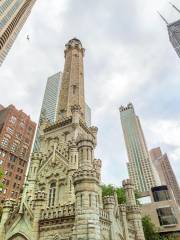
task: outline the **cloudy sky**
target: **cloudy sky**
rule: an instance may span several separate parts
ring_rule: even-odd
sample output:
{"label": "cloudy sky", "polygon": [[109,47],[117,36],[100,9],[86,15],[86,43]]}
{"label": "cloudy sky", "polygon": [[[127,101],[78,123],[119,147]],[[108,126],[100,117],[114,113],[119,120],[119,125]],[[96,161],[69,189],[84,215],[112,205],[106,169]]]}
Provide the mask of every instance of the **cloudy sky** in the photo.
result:
{"label": "cloudy sky", "polygon": [[[172,9],[167,0],[153,0],[149,1],[139,0],[64,0],[37,0],[32,12],[29,18],[0,70],[0,103],[5,106],[12,104],[30,114],[33,120],[37,121],[39,114],[47,77],[63,69],[64,59],[64,45],[70,38],[75,37],[79,38],[86,49],[85,62],[85,82],[86,100],[92,109],[92,115],[93,125],[98,126],[99,130],[98,136],[97,157],[103,160],[103,182],[120,185],[122,180],[128,176],[126,167],[127,157],[122,132],[119,113],[118,109],[120,105],[125,105],[130,102],[134,104],[137,115],[139,115],[149,149],[154,147],[161,146],[163,151],[167,152],[179,181],[180,181],[180,110],[179,106],[180,98],[180,61],[169,42],[166,27],[155,11],[159,10],[170,22],[177,20],[180,16]],[[178,6],[178,0],[172,0]],[[25,38],[30,35],[30,42]]]}

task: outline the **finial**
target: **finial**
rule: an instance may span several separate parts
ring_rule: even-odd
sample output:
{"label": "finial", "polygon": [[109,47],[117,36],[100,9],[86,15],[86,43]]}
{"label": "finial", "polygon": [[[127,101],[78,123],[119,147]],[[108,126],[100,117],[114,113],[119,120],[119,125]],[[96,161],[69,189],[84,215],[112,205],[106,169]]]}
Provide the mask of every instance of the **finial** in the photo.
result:
{"label": "finial", "polygon": [[178,9],[175,5],[170,2],[169,1],[170,6],[171,4],[172,6],[176,11],[180,13],[180,9]]}
{"label": "finial", "polygon": [[168,26],[168,21],[161,15],[159,11],[156,12],[159,14],[159,15]]}

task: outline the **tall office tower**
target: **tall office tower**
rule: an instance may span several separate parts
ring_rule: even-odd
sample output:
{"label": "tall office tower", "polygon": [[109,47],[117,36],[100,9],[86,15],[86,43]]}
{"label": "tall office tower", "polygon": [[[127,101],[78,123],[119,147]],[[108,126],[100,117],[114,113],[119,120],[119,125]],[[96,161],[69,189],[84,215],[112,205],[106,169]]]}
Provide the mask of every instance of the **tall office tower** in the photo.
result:
{"label": "tall office tower", "polygon": [[2,168],[4,175],[3,181],[4,185],[4,189],[0,193],[0,201],[10,198],[17,200],[22,189],[23,184],[28,163],[32,144],[35,131],[36,124],[32,121],[31,121],[30,117],[21,110],[17,110],[12,104],[6,108],[2,109],[0,112],[0,168]]}
{"label": "tall office tower", "polygon": [[[166,24],[167,26],[169,38],[170,41],[178,56],[180,57],[180,19],[178,19],[178,20],[171,23],[167,23],[169,22],[160,14],[161,17]],[[180,9],[178,9],[175,5],[170,3],[175,10],[179,13],[180,13]]]}
{"label": "tall office tower", "polygon": [[88,127],[92,126],[91,125],[91,109],[87,104],[86,102],[85,104],[85,120]]}
{"label": "tall office tower", "polygon": [[62,74],[63,73],[59,72],[48,78],[45,91],[42,105],[40,114],[39,121],[36,133],[36,136],[34,144],[33,151],[38,152],[40,148],[40,129],[41,125],[44,120],[48,120],[51,123],[55,123],[58,113],[57,109],[58,105],[60,89],[61,88]]}
{"label": "tall office tower", "polygon": [[0,65],[2,64],[5,58],[13,44],[15,40],[23,26],[30,13],[33,6],[36,0],[1,0],[0,3]]}
{"label": "tall office tower", "polygon": [[170,162],[166,153],[164,154],[162,154],[160,147],[159,147],[151,150],[150,149],[150,154],[152,161],[158,172],[160,177],[161,183],[163,185],[167,185],[172,191],[176,201],[180,207],[180,189],[175,175]]}
{"label": "tall office tower", "polygon": [[139,118],[136,116],[133,105],[130,103],[125,107],[121,106],[120,109],[120,113],[123,132],[127,151],[129,160],[128,165],[127,163],[130,178],[132,179],[135,184],[136,189],[141,192],[148,191],[152,187],[156,185],[156,181],[155,176],[150,158],[145,140],[143,132],[141,126]]}

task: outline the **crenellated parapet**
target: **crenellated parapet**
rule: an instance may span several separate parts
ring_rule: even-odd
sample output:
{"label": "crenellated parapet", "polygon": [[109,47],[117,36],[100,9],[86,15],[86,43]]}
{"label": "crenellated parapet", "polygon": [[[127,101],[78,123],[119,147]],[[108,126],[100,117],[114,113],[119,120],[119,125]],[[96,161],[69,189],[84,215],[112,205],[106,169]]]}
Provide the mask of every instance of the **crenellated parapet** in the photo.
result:
{"label": "crenellated parapet", "polygon": [[114,196],[106,196],[104,197],[103,198],[103,202],[105,209],[108,205],[109,206],[115,205],[115,201]]}
{"label": "crenellated parapet", "polygon": [[135,189],[134,184],[131,179],[125,179],[127,180],[123,180],[122,184],[124,189],[126,190],[127,189]]}
{"label": "crenellated parapet", "polygon": [[94,182],[99,183],[99,179],[97,174],[95,170],[93,169],[89,169],[85,170],[79,170],[75,172],[74,171],[73,177],[73,181],[74,185],[75,185],[80,182],[84,181],[91,180],[91,182]]}
{"label": "crenellated parapet", "polygon": [[13,199],[8,199],[6,200],[5,200],[3,204],[3,208],[6,208],[11,209],[17,204],[15,200]]}
{"label": "crenellated parapet", "polygon": [[135,191],[135,187],[132,181],[133,180],[127,179],[125,180],[123,180],[122,184],[125,191],[126,198],[128,206],[129,205],[136,205],[136,201],[135,194],[134,189]]}
{"label": "crenellated parapet", "polygon": [[42,159],[43,157],[43,153],[39,152],[33,152],[31,155],[31,160]]}
{"label": "crenellated parapet", "polygon": [[44,191],[37,191],[36,193],[35,191],[33,202],[34,207],[41,206],[43,206],[44,201],[45,202],[47,195]]}
{"label": "crenellated parapet", "polygon": [[141,213],[141,207],[139,205],[135,205],[133,206],[132,204],[131,206],[127,206],[127,211],[128,213],[139,214]]}
{"label": "crenellated parapet", "polygon": [[84,49],[80,40],[76,38],[74,38],[70,40],[65,46],[66,48],[64,52],[65,54],[65,58],[68,51],[69,52],[71,50],[75,49],[81,52],[84,57],[84,55],[85,49]]}
{"label": "crenellated parapet", "polygon": [[71,216],[75,216],[75,204],[68,204],[70,205],[66,205],[60,206],[52,207],[41,210],[41,214],[40,221],[54,219],[54,218],[57,219],[66,217]]}
{"label": "crenellated parapet", "polygon": [[133,109],[134,110],[133,104],[131,103],[128,104],[128,105],[124,107],[125,106],[121,106],[119,109],[120,112],[126,111],[130,109]]}
{"label": "crenellated parapet", "polygon": [[120,204],[119,207],[120,212],[125,213],[127,212],[127,205],[125,204]]}

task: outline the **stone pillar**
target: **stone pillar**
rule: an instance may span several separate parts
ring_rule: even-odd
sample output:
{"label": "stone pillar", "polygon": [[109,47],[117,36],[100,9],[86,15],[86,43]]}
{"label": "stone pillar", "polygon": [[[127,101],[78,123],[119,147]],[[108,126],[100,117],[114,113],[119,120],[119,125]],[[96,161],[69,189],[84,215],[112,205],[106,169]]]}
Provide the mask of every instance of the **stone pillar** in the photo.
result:
{"label": "stone pillar", "polygon": [[70,202],[74,202],[75,201],[74,194],[74,188],[72,176],[74,172],[78,169],[78,150],[75,142],[74,139],[71,142],[70,140],[69,147],[69,161],[68,168],[69,166],[68,171],[68,191],[67,189],[68,197]]}
{"label": "stone pillar", "polygon": [[127,216],[129,221],[133,223],[136,233],[136,240],[145,240],[143,228],[142,223],[141,210],[139,205],[137,205],[135,197],[134,189],[134,185],[130,179],[128,179],[123,181],[123,187],[125,190],[127,202]]}
{"label": "stone pillar", "polygon": [[39,191],[35,193],[35,199],[33,201],[33,210],[32,208],[34,215],[33,228],[32,226],[33,232],[32,231],[33,236],[33,240],[39,240],[39,221],[41,218],[41,212],[44,207],[46,199],[46,193],[43,191]]}
{"label": "stone pillar", "polygon": [[31,162],[27,178],[26,185],[26,191],[28,191],[28,195],[32,197],[30,198],[33,199],[35,187],[36,182],[39,168],[40,166],[41,161],[43,157],[42,153],[34,153],[36,152],[32,153],[31,158]]}
{"label": "stone pillar", "polygon": [[114,227],[114,216],[115,204],[115,200],[114,196],[105,196],[103,199],[103,204],[105,209],[109,214],[109,218],[111,222],[110,233],[110,239],[116,239],[116,236],[114,230],[115,230]]}
{"label": "stone pillar", "polygon": [[99,188],[99,180],[95,169],[93,169],[92,158],[92,154],[94,143],[92,139],[88,137],[79,137],[77,143],[78,147],[79,163],[79,167],[77,171],[73,175],[73,181],[75,193],[76,200],[76,204],[75,223],[73,231],[73,240],[81,240],[79,239],[88,240],[100,240],[100,233],[99,210],[99,194],[98,196]]}
{"label": "stone pillar", "polygon": [[124,238],[125,240],[129,240],[129,235],[128,226],[127,217],[126,210],[127,212],[126,205],[125,204],[121,204],[120,207],[120,211],[122,215],[122,220],[123,228]]}
{"label": "stone pillar", "polygon": [[124,180],[122,184],[123,184],[123,187],[125,191],[126,197],[127,205],[136,205],[136,201],[134,192],[134,188],[135,190],[133,182],[129,179],[125,180]]}
{"label": "stone pillar", "polygon": [[5,236],[5,229],[4,225],[10,215],[10,214],[12,211],[15,204],[15,200],[9,199],[7,201],[6,199],[3,205],[3,208],[1,220],[0,225],[0,237],[1,237],[0,239],[3,240],[4,240]]}

